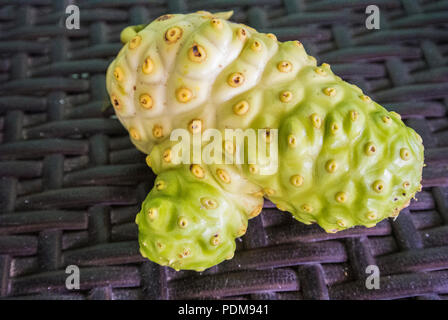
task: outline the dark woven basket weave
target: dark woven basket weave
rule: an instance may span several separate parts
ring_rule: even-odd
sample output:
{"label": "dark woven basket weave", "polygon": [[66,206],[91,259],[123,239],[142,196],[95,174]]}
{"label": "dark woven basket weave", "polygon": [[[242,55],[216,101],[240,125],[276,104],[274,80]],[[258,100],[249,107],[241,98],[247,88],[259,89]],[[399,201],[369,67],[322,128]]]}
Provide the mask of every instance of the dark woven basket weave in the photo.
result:
{"label": "dark woven basket weave", "polygon": [[[215,298],[222,297],[244,299],[376,299],[402,298],[447,299],[448,293],[448,1],[402,0],[227,0],[122,0],[83,1],[43,0],[0,0],[0,297],[76,299],[142,299]],[[212,11],[235,10],[233,20],[243,22],[264,32],[273,32],[282,40],[299,39],[319,63],[328,62],[339,76],[359,86],[381,104],[400,113],[408,124],[417,130],[423,138],[426,149],[426,165],[423,181],[424,189],[396,221],[387,220],[370,229],[356,228],[334,234],[327,234],[317,226],[305,226],[267,204],[260,216],[250,221],[248,232],[239,242],[235,258],[200,274],[193,272],[176,272],[143,259],[138,252],[137,229],[134,220],[140,204],[152,186],[154,176],[144,161],[144,156],[132,146],[126,133],[116,119],[111,118],[112,110],[101,112],[108,98],[105,89],[105,70],[120,48],[119,33],[127,25],[146,23],[167,12]],[[81,8],[81,29],[68,31],[65,26],[65,7],[73,2]],[[381,10],[381,29],[368,31],[365,26],[365,7],[375,3]],[[67,291],[65,267],[72,264],[79,265],[81,272],[81,290]],[[365,285],[367,265],[377,265],[381,273],[380,290],[367,290]]]}

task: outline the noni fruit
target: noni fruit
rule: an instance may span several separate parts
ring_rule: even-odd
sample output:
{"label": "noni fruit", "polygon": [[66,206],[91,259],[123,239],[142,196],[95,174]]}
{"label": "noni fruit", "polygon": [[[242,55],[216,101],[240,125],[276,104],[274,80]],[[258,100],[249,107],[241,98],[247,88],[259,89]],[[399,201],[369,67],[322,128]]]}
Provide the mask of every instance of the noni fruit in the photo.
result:
{"label": "noni fruit", "polygon": [[[387,217],[396,217],[421,187],[424,150],[421,137],[413,130],[405,125],[397,113],[389,112],[355,86],[334,75],[328,64],[316,65],[316,59],[308,55],[300,41],[279,42],[273,34],[260,33],[248,26],[228,21],[232,12],[212,13],[202,11],[190,14],[170,14],[162,16],[149,24],[125,28],[120,36],[124,46],[107,70],[107,89],[117,116],[129,133],[131,140],[137,148],[148,155],[147,162],[158,176],[136,219],[139,229],[139,242],[142,255],[157,263],[179,269],[203,270],[232,257],[235,249],[235,238],[245,234],[248,219],[257,216],[262,209],[263,197],[267,197],[281,210],[290,212],[298,220],[306,224],[317,223],[328,232],[335,232],[359,225],[371,227]],[[277,169],[270,172],[266,154],[260,155],[260,145],[256,149],[257,161],[251,163],[246,157],[255,149],[252,143],[237,144],[234,139],[223,139],[221,148],[215,148],[213,156],[221,158],[244,154],[242,163],[196,160],[190,153],[179,163],[178,140],[171,138],[176,129],[183,129],[189,136],[188,146],[193,146],[197,136],[213,129],[224,137],[227,130],[259,130],[268,146],[275,143],[278,160]],[[209,146],[203,138],[196,144],[202,152]]]}

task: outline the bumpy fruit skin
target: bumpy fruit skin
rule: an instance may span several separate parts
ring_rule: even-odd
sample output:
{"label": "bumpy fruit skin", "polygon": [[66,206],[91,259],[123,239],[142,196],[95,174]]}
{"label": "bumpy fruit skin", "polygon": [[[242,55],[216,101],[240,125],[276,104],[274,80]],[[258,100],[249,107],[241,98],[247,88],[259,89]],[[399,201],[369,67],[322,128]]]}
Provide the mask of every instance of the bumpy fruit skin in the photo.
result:
{"label": "bumpy fruit skin", "polygon": [[[185,166],[178,170],[168,170],[161,173],[155,181],[155,186],[143,203],[142,208],[136,219],[140,232],[140,250],[142,255],[162,265],[168,265],[176,270],[183,269],[203,270],[233,257],[235,249],[235,238],[245,234],[247,227],[249,213],[246,208],[252,204],[250,198],[241,203],[241,198],[224,191],[211,176],[207,171],[203,179],[197,179]],[[258,207],[261,212],[261,202]]]}
{"label": "bumpy fruit skin", "polygon": [[[316,65],[316,59],[307,55],[300,41],[279,42],[273,34],[262,34],[247,26],[227,21],[231,14],[199,12],[185,15],[175,14],[162,16],[150,24],[125,28],[121,36],[125,45],[107,71],[107,88],[118,118],[129,132],[132,142],[148,156],[148,162],[158,177],[154,188],[144,202],[136,220],[139,226],[139,240],[142,254],[157,263],[179,269],[202,270],[231,257],[235,248],[235,238],[244,234],[248,219],[257,215],[261,211],[262,197],[266,196],[282,210],[291,212],[296,219],[308,224],[317,223],[329,233],[360,225],[372,227],[384,218],[397,216],[421,187],[424,150],[420,136],[402,122],[398,114],[388,111],[373,101],[358,88],[335,76],[328,64]],[[172,129],[188,129],[192,135],[210,128],[219,129],[278,129],[279,167],[275,174],[262,175],[263,163],[237,165],[200,163],[191,165],[173,163],[171,150],[175,142],[169,140]],[[233,154],[231,143],[223,149],[223,154]]]}

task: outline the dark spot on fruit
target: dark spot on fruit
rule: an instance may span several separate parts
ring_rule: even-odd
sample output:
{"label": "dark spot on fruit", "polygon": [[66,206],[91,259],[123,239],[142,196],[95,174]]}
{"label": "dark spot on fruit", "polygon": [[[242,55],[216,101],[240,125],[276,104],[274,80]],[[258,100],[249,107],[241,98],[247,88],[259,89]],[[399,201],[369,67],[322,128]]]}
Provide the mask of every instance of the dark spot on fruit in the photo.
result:
{"label": "dark spot on fruit", "polygon": [[170,19],[172,16],[170,15],[162,15],[164,16],[160,16],[158,19],[157,17],[157,21],[162,21]]}
{"label": "dark spot on fruit", "polygon": [[196,57],[201,57],[201,53],[200,53],[197,45],[195,45],[192,47],[193,53]]}

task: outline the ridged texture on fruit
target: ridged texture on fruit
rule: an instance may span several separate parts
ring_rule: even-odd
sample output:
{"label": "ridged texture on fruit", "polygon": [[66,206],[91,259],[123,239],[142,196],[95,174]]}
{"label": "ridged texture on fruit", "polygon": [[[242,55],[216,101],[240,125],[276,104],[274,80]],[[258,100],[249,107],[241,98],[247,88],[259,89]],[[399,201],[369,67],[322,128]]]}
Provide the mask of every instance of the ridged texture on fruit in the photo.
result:
{"label": "ridged texture on fruit", "polygon": [[[363,94],[360,89],[343,81],[332,73],[329,65],[325,64],[320,67],[308,66],[301,69],[296,80],[264,92],[263,104],[259,113],[251,124],[251,128],[278,128],[279,164],[278,174],[272,175],[261,175],[257,173],[263,166],[251,171],[250,165],[245,165],[244,171],[249,180],[268,189],[267,196],[281,209],[292,213],[296,219],[308,224],[316,222],[328,232],[334,232],[358,225],[371,227],[387,217],[396,217],[401,209],[409,204],[410,200],[420,188],[423,162],[423,146],[420,136],[412,129],[405,126],[398,114],[388,111]],[[294,89],[301,94],[292,106],[275,103],[276,96],[272,92]]]}
{"label": "ridged texture on fruit", "polygon": [[167,265],[177,270],[186,269],[201,271],[233,257],[235,249],[235,238],[241,236],[246,232],[248,220],[251,214],[257,214],[262,210],[262,197],[236,197],[231,193],[224,191],[214,179],[210,172],[205,172],[199,180],[186,165],[176,170],[166,170],[158,176],[153,189],[142,204],[142,208],[136,219],[139,229],[139,242],[142,255],[162,265]]}
{"label": "ridged texture on fruit", "polygon": [[129,132],[132,141],[139,149],[148,154],[154,145],[168,138],[173,128],[188,128],[191,121],[197,119],[202,121],[203,129],[216,127],[216,106],[233,95],[255,85],[258,75],[264,70],[263,66],[248,66],[246,79],[241,87],[234,90],[225,82],[215,81],[218,76],[227,77],[241,66],[241,59],[236,59],[246,43],[251,31],[241,25],[230,23],[223,19],[213,17],[206,13],[184,15],[166,15],[159,18],[144,28],[139,27],[126,29],[124,40],[128,39],[132,32],[140,30],[129,40],[109,67],[107,73],[107,88],[119,119]]}
{"label": "ridged texture on fruit", "polygon": [[[212,194],[225,205],[216,211],[217,215],[234,216],[233,208],[248,218],[256,214],[262,194],[268,197],[282,210],[291,212],[295,218],[305,223],[317,223],[329,233],[359,225],[370,227],[386,217],[395,217],[421,187],[420,183],[423,164],[423,146],[420,136],[402,122],[398,114],[389,112],[362,93],[361,89],[345,82],[333,74],[328,64],[316,65],[316,59],[307,55],[300,41],[279,42],[273,34],[262,34],[247,26],[227,21],[229,13],[211,14],[204,12],[185,15],[164,15],[148,25],[129,27],[120,35],[125,45],[108,69],[107,88],[118,117],[129,132],[132,141],[139,149],[148,154],[148,161],[156,173],[166,177],[175,188],[186,192],[167,197],[162,191],[153,190],[145,202],[138,219],[142,252],[153,261],[180,269],[202,269],[217,263],[229,255],[235,235],[225,237],[223,249],[210,252],[201,245],[200,233],[171,230],[168,223],[164,228],[154,228],[142,218],[150,203],[158,204],[162,211],[171,208],[167,216],[185,215],[203,221],[202,233],[212,234],[216,228],[211,218],[196,211],[199,199]],[[274,139],[271,129],[278,129],[279,168],[275,174],[261,175],[265,164],[225,165],[199,165],[192,167],[173,163],[170,151],[175,142],[169,141],[171,131],[177,128],[188,129],[192,134],[209,128],[224,129],[267,129],[265,140]],[[220,228],[227,230],[241,226],[239,220],[220,217]],[[190,243],[192,255],[179,259],[182,243]],[[222,151],[228,155],[234,153],[231,142],[226,141]],[[156,251],[154,244],[164,238],[166,251]]]}

